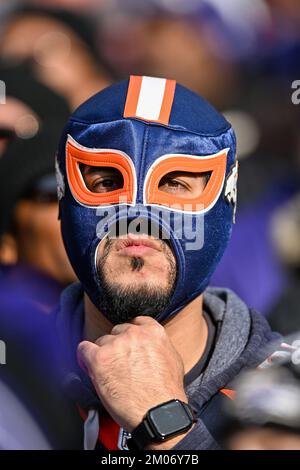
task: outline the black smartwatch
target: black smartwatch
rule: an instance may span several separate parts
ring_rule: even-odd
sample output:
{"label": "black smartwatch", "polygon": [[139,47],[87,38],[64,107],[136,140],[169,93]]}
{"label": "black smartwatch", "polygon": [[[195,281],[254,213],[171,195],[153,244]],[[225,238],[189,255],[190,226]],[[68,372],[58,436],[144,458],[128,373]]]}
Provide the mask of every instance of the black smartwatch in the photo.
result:
{"label": "black smartwatch", "polygon": [[177,399],[173,399],[150,409],[143,420],[131,433],[131,437],[127,442],[129,450],[143,450],[148,444],[162,442],[187,431],[191,428],[194,422],[194,418],[192,409],[188,404]]}

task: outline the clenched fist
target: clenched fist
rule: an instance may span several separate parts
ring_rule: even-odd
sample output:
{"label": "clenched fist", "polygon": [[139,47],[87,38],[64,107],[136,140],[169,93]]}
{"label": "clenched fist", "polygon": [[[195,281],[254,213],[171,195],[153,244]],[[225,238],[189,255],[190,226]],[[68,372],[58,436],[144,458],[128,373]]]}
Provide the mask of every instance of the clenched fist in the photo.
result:
{"label": "clenched fist", "polygon": [[184,369],[182,361],[162,326],[152,318],[139,316],[130,322],[114,326],[110,334],[102,336],[94,343],[86,341],[81,342],[78,347],[78,360],[88,373],[102,403],[113,419],[123,428],[130,432],[139,424],[149,409],[162,403],[175,398],[188,402],[183,385]]}

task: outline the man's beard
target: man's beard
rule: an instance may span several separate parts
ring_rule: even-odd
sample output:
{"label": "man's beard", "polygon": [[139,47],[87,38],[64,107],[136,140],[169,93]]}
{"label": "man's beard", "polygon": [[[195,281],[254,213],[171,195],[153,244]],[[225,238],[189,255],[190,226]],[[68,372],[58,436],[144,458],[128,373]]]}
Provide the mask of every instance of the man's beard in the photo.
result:
{"label": "man's beard", "polygon": [[[116,324],[127,322],[140,315],[147,316],[155,318],[167,308],[169,304],[175,288],[176,280],[176,263],[174,258],[169,252],[165,242],[163,242],[163,252],[167,258],[169,267],[168,274],[167,286],[163,288],[159,286],[155,287],[153,286],[143,285],[139,287],[129,286],[121,286],[114,282],[108,282],[105,267],[111,244],[109,240],[105,248],[104,253],[97,266],[99,282],[101,285],[103,296],[101,299],[101,304],[106,316],[111,323]],[[132,257],[130,261],[132,271],[140,271],[143,267],[145,263],[144,259],[140,257]]]}

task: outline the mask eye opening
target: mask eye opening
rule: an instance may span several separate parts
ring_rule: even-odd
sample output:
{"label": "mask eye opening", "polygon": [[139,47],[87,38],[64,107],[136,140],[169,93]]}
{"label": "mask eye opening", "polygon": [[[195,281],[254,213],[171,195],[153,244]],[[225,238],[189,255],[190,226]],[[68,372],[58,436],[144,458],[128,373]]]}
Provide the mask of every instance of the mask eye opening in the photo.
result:
{"label": "mask eye opening", "polygon": [[[73,143],[74,142],[68,139],[66,149],[66,166],[68,183],[72,194],[75,200],[81,204],[88,207],[95,207],[119,204],[132,204],[136,197],[136,178],[134,168],[128,155],[120,151],[111,149],[92,149],[82,148]],[[118,171],[113,175],[118,175],[113,184],[109,183],[105,186],[101,185],[101,190],[96,189],[86,183],[82,169],[86,167],[90,169],[93,175],[93,168],[112,171]],[[109,185],[111,190],[107,190]]]}
{"label": "mask eye opening", "polygon": [[80,173],[84,184],[87,190],[94,194],[113,193],[120,191],[124,188],[124,177],[122,172],[117,168],[113,166],[95,165],[87,164],[79,161],[78,165]]}
{"label": "mask eye opening", "polygon": [[[163,156],[153,167],[149,169],[146,178],[144,188],[144,198],[146,204],[164,206],[176,211],[198,212],[197,213],[208,211],[215,204],[219,197],[223,186],[226,171],[227,149],[216,154],[200,158],[196,156],[179,154],[169,155]],[[183,185],[179,190],[177,182],[166,185],[175,187],[174,188],[162,187],[168,177],[173,176],[174,172],[180,173],[179,183]],[[202,178],[190,178],[193,174]],[[185,174],[188,178],[181,177]]]}
{"label": "mask eye opening", "polygon": [[186,192],[186,196],[191,198],[200,196],[205,189],[209,181],[213,171],[205,171],[201,172],[197,171],[188,171],[174,170],[163,175],[160,179],[158,183],[158,191],[173,194],[177,192],[178,196],[182,192]]}

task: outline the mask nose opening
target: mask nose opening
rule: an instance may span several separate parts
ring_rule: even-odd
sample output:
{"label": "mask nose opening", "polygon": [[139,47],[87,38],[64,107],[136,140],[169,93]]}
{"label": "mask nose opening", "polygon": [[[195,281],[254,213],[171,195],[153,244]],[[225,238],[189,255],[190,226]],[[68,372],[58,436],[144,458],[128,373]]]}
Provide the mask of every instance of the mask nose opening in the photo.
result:
{"label": "mask nose opening", "polygon": [[169,240],[170,236],[168,232],[162,226],[158,221],[153,221],[150,217],[138,215],[136,216],[122,216],[117,219],[110,224],[107,231],[108,236],[115,238],[128,235],[129,233],[135,236],[148,236],[157,239],[165,241],[170,245]]}

